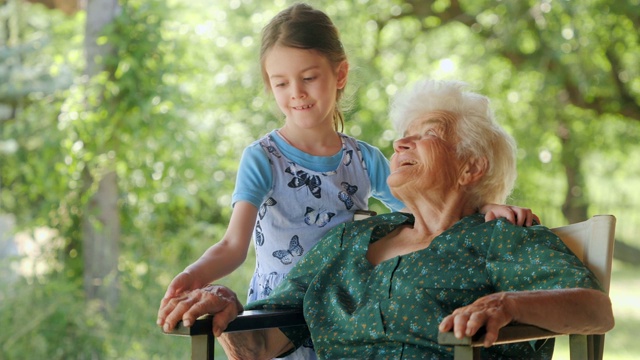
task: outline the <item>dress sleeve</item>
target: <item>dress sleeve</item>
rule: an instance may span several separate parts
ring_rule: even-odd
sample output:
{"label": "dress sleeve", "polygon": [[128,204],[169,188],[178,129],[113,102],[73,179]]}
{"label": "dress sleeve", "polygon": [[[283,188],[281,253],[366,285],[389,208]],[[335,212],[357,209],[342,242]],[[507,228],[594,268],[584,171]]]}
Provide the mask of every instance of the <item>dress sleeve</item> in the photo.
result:
{"label": "dress sleeve", "polygon": [[393,196],[387,184],[387,178],[390,173],[389,162],[379,149],[362,141],[358,141],[364,161],[366,165],[369,176],[371,182],[372,196],[380,201],[388,208],[392,211],[399,211],[405,208],[404,204]]}
{"label": "dress sleeve", "polygon": [[248,201],[258,209],[271,188],[273,179],[271,166],[269,164],[269,160],[266,154],[257,141],[244,149],[240,162],[236,178],[235,188],[232,197],[232,205],[239,201]]}
{"label": "dress sleeve", "polygon": [[502,219],[496,222],[487,254],[487,271],[497,291],[550,290],[548,289],[578,288],[603,289],[596,277],[571,251],[562,241],[559,237],[546,227],[539,225],[528,227],[515,226]]}

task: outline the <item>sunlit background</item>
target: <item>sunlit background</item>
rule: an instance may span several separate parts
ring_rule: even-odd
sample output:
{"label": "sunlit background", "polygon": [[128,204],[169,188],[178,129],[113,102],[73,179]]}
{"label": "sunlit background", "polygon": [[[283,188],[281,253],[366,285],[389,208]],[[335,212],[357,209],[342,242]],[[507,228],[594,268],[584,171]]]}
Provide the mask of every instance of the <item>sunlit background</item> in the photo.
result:
{"label": "sunlit background", "polygon": [[[264,91],[257,61],[261,28],[292,1],[233,0],[225,1],[94,0],[87,2],[60,0],[38,1],[0,0],[0,324],[0,359],[187,359],[189,339],[163,335],[155,324],[156,309],[169,281],[223,235],[231,211],[230,200],[241,149],[282,122],[273,101]],[[497,118],[519,142],[519,180],[509,203],[532,208],[550,228],[608,212],[618,218],[611,294],[617,325],[605,338],[605,359],[637,359],[640,347],[635,338],[640,326],[640,238],[640,144],[640,81],[639,0],[620,1],[372,0],[308,1],[328,13],[339,28],[351,67],[344,106],[347,117],[345,132],[379,147],[388,156],[396,135],[387,119],[388,99],[399,89],[423,77],[463,80],[492,99]],[[243,296],[255,263],[251,252],[244,266],[222,281]],[[567,346],[560,341],[554,359],[568,359]],[[374,201],[370,206],[379,212],[387,211]]]}

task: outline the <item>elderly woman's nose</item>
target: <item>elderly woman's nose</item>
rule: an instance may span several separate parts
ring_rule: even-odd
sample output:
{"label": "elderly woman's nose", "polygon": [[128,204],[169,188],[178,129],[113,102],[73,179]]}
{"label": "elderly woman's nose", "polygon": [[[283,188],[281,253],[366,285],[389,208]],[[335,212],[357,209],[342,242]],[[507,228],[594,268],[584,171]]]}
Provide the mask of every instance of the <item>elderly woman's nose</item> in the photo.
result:
{"label": "elderly woman's nose", "polygon": [[413,146],[413,142],[411,137],[404,137],[394,141],[394,149],[397,153],[398,152],[409,149]]}

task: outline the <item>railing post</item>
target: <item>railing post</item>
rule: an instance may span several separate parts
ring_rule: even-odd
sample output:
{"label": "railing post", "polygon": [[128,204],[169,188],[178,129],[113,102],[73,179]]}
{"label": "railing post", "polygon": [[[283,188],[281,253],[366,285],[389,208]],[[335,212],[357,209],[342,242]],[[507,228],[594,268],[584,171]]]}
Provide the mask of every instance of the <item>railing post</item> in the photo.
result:
{"label": "railing post", "polygon": [[213,360],[214,356],[215,338],[211,332],[207,334],[197,335],[191,335],[191,360]]}

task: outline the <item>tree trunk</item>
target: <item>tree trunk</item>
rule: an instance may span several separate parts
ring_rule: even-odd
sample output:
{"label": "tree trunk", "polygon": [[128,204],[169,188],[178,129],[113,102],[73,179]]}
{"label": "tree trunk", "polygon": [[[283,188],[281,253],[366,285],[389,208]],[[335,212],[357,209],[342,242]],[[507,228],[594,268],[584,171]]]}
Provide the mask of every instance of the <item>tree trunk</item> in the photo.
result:
{"label": "tree trunk", "polygon": [[102,33],[105,27],[113,21],[119,9],[118,0],[88,0],[86,8],[87,17],[85,27],[85,37],[84,41],[86,65],[85,73],[90,77],[96,75],[105,68],[102,61],[105,56],[113,52],[113,47],[109,44],[98,45],[96,40]]}
{"label": "tree trunk", "polygon": [[119,214],[117,204],[118,195],[117,176],[114,171],[110,171],[99,180],[97,190],[92,196],[87,205],[82,222],[84,270],[84,288],[87,301],[97,301],[100,310],[104,312],[115,307],[119,299],[118,278],[118,267],[120,228]]}
{"label": "tree trunk", "polygon": [[588,206],[589,202],[586,188],[585,179],[581,169],[581,158],[577,155],[581,152],[577,150],[573,141],[570,127],[564,121],[560,120],[560,124],[558,134],[562,144],[561,155],[561,162],[565,170],[567,185],[567,191],[565,195],[565,200],[562,206],[562,212],[569,223],[573,223],[586,220],[588,217]]}
{"label": "tree trunk", "polygon": [[[576,155],[580,153],[575,149],[571,137],[571,131],[565,123],[561,122],[558,134],[562,142],[561,161],[565,169],[567,181],[567,192],[565,197],[565,201],[562,206],[562,211],[569,224],[585,220],[588,218],[588,208],[589,200],[587,194],[585,194],[585,179],[581,169],[581,158]],[[636,266],[640,265],[640,249],[616,239],[615,241],[614,258],[625,263]]]}
{"label": "tree trunk", "polygon": [[[97,301],[101,310],[105,311],[116,306],[119,297],[118,284],[118,265],[120,229],[120,221],[117,203],[119,196],[117,177],[113,166],[109,163],[97,179],[85,172],[85,188],[95,188],[87,205],[82,222],[84,273],[84,289],[88,301]],[[84,41],[86,61],[86,67],[85,74],[90,78],[104,70],[103,59],[114,50],[109,44],[99,45],[96,40],[101,34],[104,28],[113,21],[118,10],[118,0],[89,0],[86,9],[87,15]],[[98,181],[97,186],[92,185],[94,181]]]}

